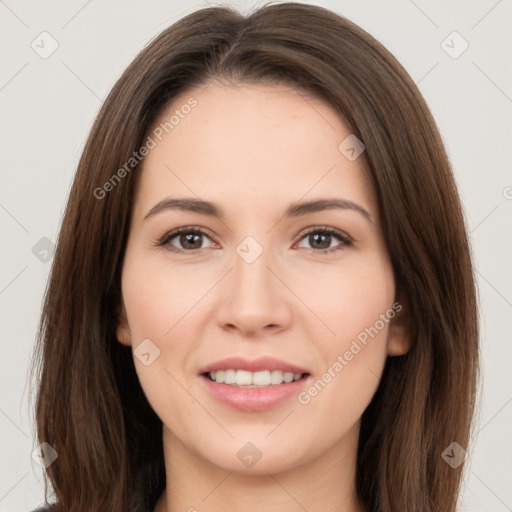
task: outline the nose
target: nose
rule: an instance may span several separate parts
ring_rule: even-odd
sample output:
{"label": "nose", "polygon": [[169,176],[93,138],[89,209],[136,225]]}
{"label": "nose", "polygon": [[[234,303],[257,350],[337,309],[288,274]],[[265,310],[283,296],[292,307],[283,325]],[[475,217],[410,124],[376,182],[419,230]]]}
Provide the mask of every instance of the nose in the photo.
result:
{"label": "nose", "polygon": [[283,283],[284,279],[280,276],[275,263],[270,256],[270,250],[263,250],[262,254],[254,261],[248,262],[237,253],[234,258],[232,271],[226,276],[228,283],[223,286],[223,292],[217,312],[217,317],[220,327],[225,330],[238,331],[247,337],[257,338],[286,329],[290,324],[292,316],[292,310],[289,301],[292,294]]}

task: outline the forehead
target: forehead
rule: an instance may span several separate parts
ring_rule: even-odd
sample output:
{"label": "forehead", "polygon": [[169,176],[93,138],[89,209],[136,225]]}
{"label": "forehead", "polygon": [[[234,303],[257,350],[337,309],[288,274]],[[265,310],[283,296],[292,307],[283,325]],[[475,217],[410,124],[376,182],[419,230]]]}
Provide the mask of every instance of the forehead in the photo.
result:
{"label": "forehead", "polygon": [[165,195],[188,195],[230,203],[254,201],[252,205],[268,208],[269,202],[277,206],[306,196],[345,195],[364,203],[368,209],[372,209],[373,193],[371,185],[363,169],[362,158],[350,162],[338,147],[352,132],[330,105],[298,90],[276,85],[247,84],[228,86],[213,82],[205,87],[191,90],[177,97],[160,115],[149,133],[156,145],[143,160],[136,206],[146,209]]}

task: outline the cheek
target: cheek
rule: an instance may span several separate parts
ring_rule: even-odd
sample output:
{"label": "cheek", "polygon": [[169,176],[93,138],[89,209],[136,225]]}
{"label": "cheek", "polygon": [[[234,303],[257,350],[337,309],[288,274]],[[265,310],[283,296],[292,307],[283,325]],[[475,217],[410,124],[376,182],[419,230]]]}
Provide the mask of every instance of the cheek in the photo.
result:
{"label": "cheek", "polygon": [[[321,339],[326,339],[327,353],[334,348],[341,349],[349,342],[367,329],[373,326],[393,304],[395,295],[395,286],[392,268],[384,258],[373,258],[373,259],[344,267],[329,267],[315,274],[297,280],[296,285],[297,295],[304,298],[307,305],[321,322],[316,324],[321,328],[317,332],[322,334]],[[384,330],[379,322],[379,331]]]}
{"label": "cheek", "polygon": [[[139,256],[134,252],[127,254],[123,271],[122,281],[123,295],[132,340],[135,368],[142,388],[152,408],[164,423],[175,422],[178,426],[186,423],[186,418],[197,413],[186,390],[189,383],[183,380],[183,376],[190,364],[190,356],[198,349],[188,328],[192,314],[187,314],[205,293],[205,289],[193,286],[194,276],[186,271],[182,272],[170,271],[146,257]],[[143,351],[138,349],[138,345],[148,347],[143,350],[150,353],[149,361],[137,356]]]}
{"label": "cheek", "polygon": [[207,291],[207,283],[200,284],[190,269],[181,268],[177,271],[173,268],[159,264],[152,264],[150,259],[139,258],[135,255],[125,261],[122,281],[123,295],[134,346],[145,338],[153,338],[157,344],[172,337],[172,332],[179,327],[181,322],[186,321],[186,315]]}
{"label": "cheek", "polygon": [[310,418],[337,417],[339,429],[344,430],[361,415],[371,400],[378,386],[387,355],[387,341],[390,322],[395,314],[393,307],[395,292],[394,280],[391,268],[386,261],[375,261],[370,265],[366,265],[348,272],[334,271],[322,280],[321,293],[310,279],[304,283],[303,293],[310,298],[308,304],[323,322],[325,329],[317,322],[321,330],[309,331],[310,337],[316,340],[314,347],[316,359],[322,363],[309,387],[298,398],[298,402],[310,412]]}

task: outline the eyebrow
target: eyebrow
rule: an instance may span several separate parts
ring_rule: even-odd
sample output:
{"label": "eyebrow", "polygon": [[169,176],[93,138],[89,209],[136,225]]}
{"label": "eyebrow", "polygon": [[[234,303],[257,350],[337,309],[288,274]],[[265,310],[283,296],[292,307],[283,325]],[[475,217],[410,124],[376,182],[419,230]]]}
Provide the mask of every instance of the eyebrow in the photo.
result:
{"label": "eyebrow", "polygon": [[[347,210],[351,210],[360,214],[369,222],[373,223],[372,217],[368,211],[358,204],[348,199],[321,199],[290,203],[285,210],[283,216],[285,218],[293,218],[309,214],[332,209]],[[143,220],[148,219],[164,211],[175,210],[188,211],[208,216],[224,219],[224,214],[221,208],[213,202],[192,198],[165,198],[154,206],[151,209],[145,216]]]}

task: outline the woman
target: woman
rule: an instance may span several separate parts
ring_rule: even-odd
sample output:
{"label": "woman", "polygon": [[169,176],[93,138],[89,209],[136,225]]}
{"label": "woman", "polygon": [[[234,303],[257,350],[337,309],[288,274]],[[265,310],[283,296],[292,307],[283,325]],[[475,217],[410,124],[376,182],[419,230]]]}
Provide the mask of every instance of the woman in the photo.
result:
{"label": "woman", "polygon": [[55,511],[304,510],[361,511],[451,511],[456,508],[473,413],[478,365],[478,327],[473,274],[462,210],[447,156],[432,116],[413,81],[394,57],[367,33],[343,17],[317,6],[288,3],[264,6],[247,17],[225,7],[206,8],[190,14],[163,32],[134,59],[108,96],[92,128],[77,171],[63,221],[43,311],[34,362],[39,380],[36,414],[38,440],[54,449],[45,471],[56,497]]}

